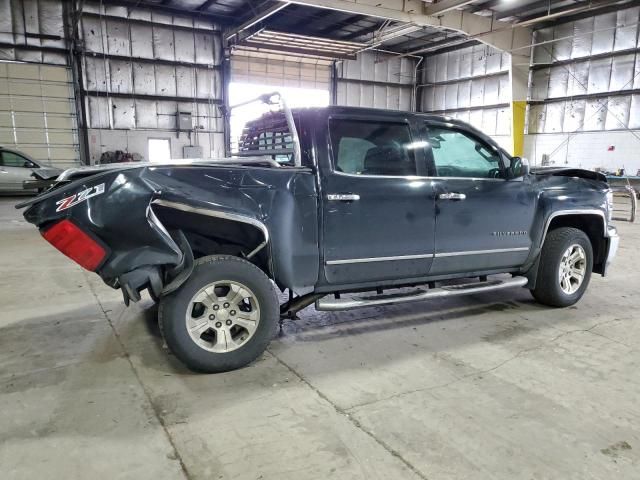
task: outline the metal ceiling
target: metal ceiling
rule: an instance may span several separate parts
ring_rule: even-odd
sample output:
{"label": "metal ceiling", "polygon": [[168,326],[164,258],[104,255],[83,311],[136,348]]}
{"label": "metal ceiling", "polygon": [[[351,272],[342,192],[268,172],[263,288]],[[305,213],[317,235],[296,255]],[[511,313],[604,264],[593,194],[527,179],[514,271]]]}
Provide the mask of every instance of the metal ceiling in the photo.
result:
{"label": "metal ceiling", "polygon": [[[417,28],[375,17],[270,0],[103,0],[103,4],[112,4],[132,6],[151,6],[155,9],[178,13],[215,17],[217,22],[232,30],[241,26],[244,35],[232,37],[231,45],[247,45],[251,43],[254,48],[263,40],[277,34],[314,37],[311,43],[321,44],[318,50],[322,56],[330,56],[336,48],[341,49],[340,42],[362,45],[363,50],[374,48],[400,54],[419,51],[432,53],[477,42],[471,41],[463,35],[430,27]],[[623,8],[636,4],[640,4],[640,0],[471,0],[456,2],[449,0],[423,0],[427,5],[427,10],[437,11],[440,3],[442,11],[458,9],[482,16],[492,16],[499,23],[529,25],[536,27],[548,26],[572,20],[582,15],[591,15],[609,10]],[[287,42],[277,37],[278,51],[286,50]],[[261,12],[270,11],[269,15],[262,17]],[[355,47],[347,53],[357,52],[359,48]],[[294,49],[299,46],[292,43],[290,48]],[[254,18],[261,19],[252,24]],[[331,45],[331,40],[339,42]],[[327,42],[318,41],[325,38]]]}

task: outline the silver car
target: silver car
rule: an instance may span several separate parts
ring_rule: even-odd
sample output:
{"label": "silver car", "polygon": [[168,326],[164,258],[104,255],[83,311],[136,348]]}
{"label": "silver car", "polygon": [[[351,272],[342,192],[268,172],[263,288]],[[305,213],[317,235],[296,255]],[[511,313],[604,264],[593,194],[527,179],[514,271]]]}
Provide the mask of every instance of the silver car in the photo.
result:
{"label": "silver car", "polygon": [[46,166],[39,163],[27,155],[21,152],[5,148],[0,146],[0,192],[38,192],[48,187],[63,170],[53,167]]}

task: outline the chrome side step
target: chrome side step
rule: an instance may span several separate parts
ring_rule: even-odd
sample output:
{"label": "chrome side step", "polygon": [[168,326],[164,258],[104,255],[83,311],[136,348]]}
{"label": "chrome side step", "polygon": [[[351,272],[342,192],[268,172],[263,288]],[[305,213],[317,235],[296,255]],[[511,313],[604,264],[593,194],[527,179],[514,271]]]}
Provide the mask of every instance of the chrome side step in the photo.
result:
{"label": "chrome side step", "polygon": [[524,287],[528,281],[527,277],[515,276],[508,279],[490,280],[478,282],[440,287],[431,289],[417,289],[409,292],[374,295],[356,296],[338,299],[326,297],[320,299],[315,302],[315,309],[321,311],[336,311],[353,309],[365,307],[380,306],[446,297],[473,294],[510,288],[517,287]]}

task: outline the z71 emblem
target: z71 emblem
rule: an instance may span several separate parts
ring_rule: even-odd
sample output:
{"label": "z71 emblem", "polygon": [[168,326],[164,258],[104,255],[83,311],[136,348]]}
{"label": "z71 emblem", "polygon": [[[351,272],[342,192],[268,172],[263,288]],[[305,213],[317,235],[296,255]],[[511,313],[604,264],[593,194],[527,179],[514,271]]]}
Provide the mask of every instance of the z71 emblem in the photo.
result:
{"label": "z71 emblem", "polygon": [[64,198],[56,203],[57,207],[56,212],[62,211],[78,204],[90,198],[104,193],[106,184],[102,183],[79,192],[71,196]]}

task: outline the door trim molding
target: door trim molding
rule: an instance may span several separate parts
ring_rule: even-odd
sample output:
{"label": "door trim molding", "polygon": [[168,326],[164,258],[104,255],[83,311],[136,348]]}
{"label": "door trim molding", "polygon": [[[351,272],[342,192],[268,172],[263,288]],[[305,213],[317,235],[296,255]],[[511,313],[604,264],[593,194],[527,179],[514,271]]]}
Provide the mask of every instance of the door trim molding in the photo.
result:
{"label": "door trim molding", "polygon": [[503,253],[507,253],[523,251],[529,251],[531,247],[517,247],[513,248],[491,249],[487,250],[463,251],[451,252],[436,253],[435,256],[436,258],[447,257],[460,256],[471,255],[488,254]]}
{"label": "door trim molding", "polygon": [[531,247],[516,247],[514,248],[492,249],[485,250],[465,251],[449,252],[425,254],[396,256],[374,257],[349,259],[329,260],[325,261],[325,265],[338,265],[360,263],[380,262],[385,261],[423,259],[449,257],[457,256],[474,255],[486,254],[507,253],[525,251],[529,251]]}
{"label": "door trim molding", "polygon": [[424,259],[429,259],[434,257],[433,253],[429,254],[408,255],[400,256],[372,257],[364,258],[346,259],[332,260],[328,260],[324,263],[327,265],[338,265],[347,264],[362,263],[377,262],[388,261],[401,260]]}

